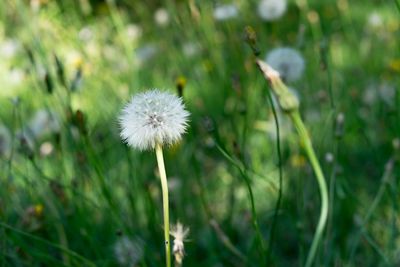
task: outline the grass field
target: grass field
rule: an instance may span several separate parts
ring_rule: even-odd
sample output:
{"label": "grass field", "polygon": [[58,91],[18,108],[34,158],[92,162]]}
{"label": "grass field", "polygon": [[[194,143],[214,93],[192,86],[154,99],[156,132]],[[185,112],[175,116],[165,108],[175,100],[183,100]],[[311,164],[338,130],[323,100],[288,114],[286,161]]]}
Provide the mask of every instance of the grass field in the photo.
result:
{"label": "grass field", "polygon": [[[175,235],[171,237],[171,249],[183,240],[185,254],[172,253],[172,266],[180,266],[175,257],[183,255],[183,266],[347,266],[400,266],[400,0],[263,0],[202,1],[198,0],[154,0],[140,1],[118,0],[1,0],[0,5],[0,267],[11,266],[165,266],[163,197],[156,154],[152,148],[142,151],[128,145],[121,137],[121,112],[134,95],[154,88],[179,96],[190,114],[186,131],[179,142],[163,147],[169,191],[169,222]],[[264,61],[278,71],[289,90],[261,71],[256,59]],[[186,238],[176,236],[178,222],[190,229]],[[325,225],[316,233],[321,212],[328,211]],[[288,99],[299,103],[299,107],[284,109]],[[324,199],[323,180],[327,185],[326,203]],[[302,119],[296,121],[298,111]]]}

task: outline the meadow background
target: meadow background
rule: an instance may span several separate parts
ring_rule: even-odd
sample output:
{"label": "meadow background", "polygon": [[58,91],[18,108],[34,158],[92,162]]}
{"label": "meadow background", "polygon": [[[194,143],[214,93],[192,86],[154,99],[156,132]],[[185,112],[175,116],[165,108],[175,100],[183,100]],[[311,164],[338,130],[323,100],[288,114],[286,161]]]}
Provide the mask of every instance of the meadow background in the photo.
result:
{"label": "meadow background", "polygon": [[[17,0],[1,0],[0,8],[0,266],[164,266],[164,258],[161,195],[155,153],[131,150],[121,139],[118,119],[121,109],[134,93],[157,87],[181,95],[191,115],[188,132],[180,143],[165,150],[165,160],[170,189],[171,224],[179,221],[190,229],[183,266],[262,266],[262,253],[253,224],[257,220],[266,250],[267,266],[303,266],[319,216],[320,198],[313,172],[290,122],[278,108],[279,136],[269,99],[269,86],[254,63],[254,55],[246,41],[245,26],[251,26],[257,34],[257,46],[262,60],[274,48],[290,47],[300,52],[305,61],[305,71],[299,80],[287,83],[298,93],[301,114],[310,133],[329,187],[330,209],[327,226],[314,266],[400,266],[399,160],[400,142],[400,5],[398,0],[304,0],[288,1],[285,13],[274,21],[264,21],[258,14],[258,0],[217,1],[177,0],[173,1]],[[256,216],[252,216],[248,185],[253,193]],[[225,13],[216,9],[228,4]]]}

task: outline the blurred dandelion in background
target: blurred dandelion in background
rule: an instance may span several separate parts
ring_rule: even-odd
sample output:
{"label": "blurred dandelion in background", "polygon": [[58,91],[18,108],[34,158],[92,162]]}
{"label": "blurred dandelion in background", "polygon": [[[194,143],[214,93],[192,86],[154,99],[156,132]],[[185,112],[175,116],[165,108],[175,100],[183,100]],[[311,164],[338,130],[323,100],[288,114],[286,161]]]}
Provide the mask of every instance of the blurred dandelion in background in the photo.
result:
{"label": "blurred dandelion in background", "polygon": [[287,7],[287,1],[285,0],[261,0],[258,5],[258,13],[261,19],[265,20],[266,21],[273,21],[277,20],[283,16],[286,11]]}
{"label": "blurred dandelion in background", "polygon": [[303,58],[301,54],[297,50],[287,47],[282,47],[280,48],[276,48],[270,51],[267,55],[265,60],[271,67],[279,72],[280,76],[284,81],[291,82],[298,80],[302,77],[305,67],[305,63]]}
{"label": "blurred dandelion in background", "polygon": [[226,4],[224,5],[220,5],[215,8],[213,12],[213,17],[214,15],[215,20],[219,21],[223,21],[231,19],[237,17],[239,13],[239,11],[236,5],[232,4]]}
{"label": "blurred dandelion in background", "polygon": [[164,8],[160,8],[156,10],[154,14],[154,19],[157,25],[161,27],[164,27],[168,25],[170,19],[168,11]]}

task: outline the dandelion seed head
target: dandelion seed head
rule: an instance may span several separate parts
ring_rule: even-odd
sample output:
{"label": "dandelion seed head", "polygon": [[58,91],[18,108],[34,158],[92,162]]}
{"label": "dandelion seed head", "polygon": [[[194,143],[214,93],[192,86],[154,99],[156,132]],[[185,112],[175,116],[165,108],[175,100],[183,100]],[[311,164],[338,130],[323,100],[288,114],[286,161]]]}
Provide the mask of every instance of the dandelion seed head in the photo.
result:
{"label": "dandelion seed head", "polygon": [[297,50],[286,47],[282,48],[278,48],[274,49],[268,53],[265,60],[274,69],[278,71],[282,79],[289,82],[299,80],[304,72],[305,64],[304,60],[302,56]]}
{"label": "dandelion seed head", "polygon": [[262,0],[259,2],[258,9],[258,13],[261,18],[262,19],[266,21],[273,21],[279,19],[286,12],[287,6],[287,1],[285,0]]}
{"label": "dandelion seed head", "polygon": [[119,119],[122,130],[121,137],[131,146],[140,150],[146,150],[154,148],[157,143],[164,145],[170,145],[175,143],[181,139],[181,135],[186,131],[189,112],[185,110],[182,99],[170,93],[155,89],[142,93],[140,93],[132,97],[131,101],[125,106]]}
{"label": "dandelion seed head", "polygon": [[219,21],[223,21],[237,17],[239,13],[237,8],[236,5],[232,4],[224,4],[226,5],[221,5],[216,7],[214,10],[213,15],[215,20]]}
{"label": "dandelion seed head", "polygon": [[140,261],[143,256],[143,242],[139,239],[131,239],[126,236],[123,236],[119,239],[118,239],[114,245],[114,251],[115,257],[120,266],[125,266],[129,267],[134,266]]}
{"label": "dandelion seed head", "polygon": [[189,228],[185,227],[179,222],[177,222],[177,224],[172,227],[170,232],[173,237],[174,237],[173,246],[173,251],[175,258],[176,261],[180,264],[182,264],[182,261],[184,257],[185,252],[184,251],[184,242],[189,233]]}

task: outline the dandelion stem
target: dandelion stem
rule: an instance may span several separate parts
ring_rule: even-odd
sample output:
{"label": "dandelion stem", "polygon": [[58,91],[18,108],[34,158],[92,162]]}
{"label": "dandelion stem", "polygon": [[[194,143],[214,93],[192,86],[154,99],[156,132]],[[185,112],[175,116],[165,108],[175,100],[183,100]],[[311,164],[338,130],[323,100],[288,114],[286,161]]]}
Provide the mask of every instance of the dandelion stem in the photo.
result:
{"label": "dandelion stem", "polygon": [[308,267],[312,266],[315,256],[317,250],[326,224],[328,212],[328,192],[326,182],[318,160],[315,153],[313,148],[312,143],[307,130],[302,120],[298,111],[297,110],[290,113],[289,114],[292,120],[299,135],[300,140],[314,170],[319,187],[321,199],[321,211],[317,227],[312,243],[310,250],[308,254],[305,266]]}
{"label": "dandelion stem", "polygon": [[162,191],[163,205],[164,227],[165,248],[166,252],[166,266],[168,267],[172,266],[171,265],[170,246],[169,227],[169,209],[168,190],[167,179],[164,162],[163,155],[162,146],[158,143],[157,143],[155,148],[159,172],[161,181]]}

